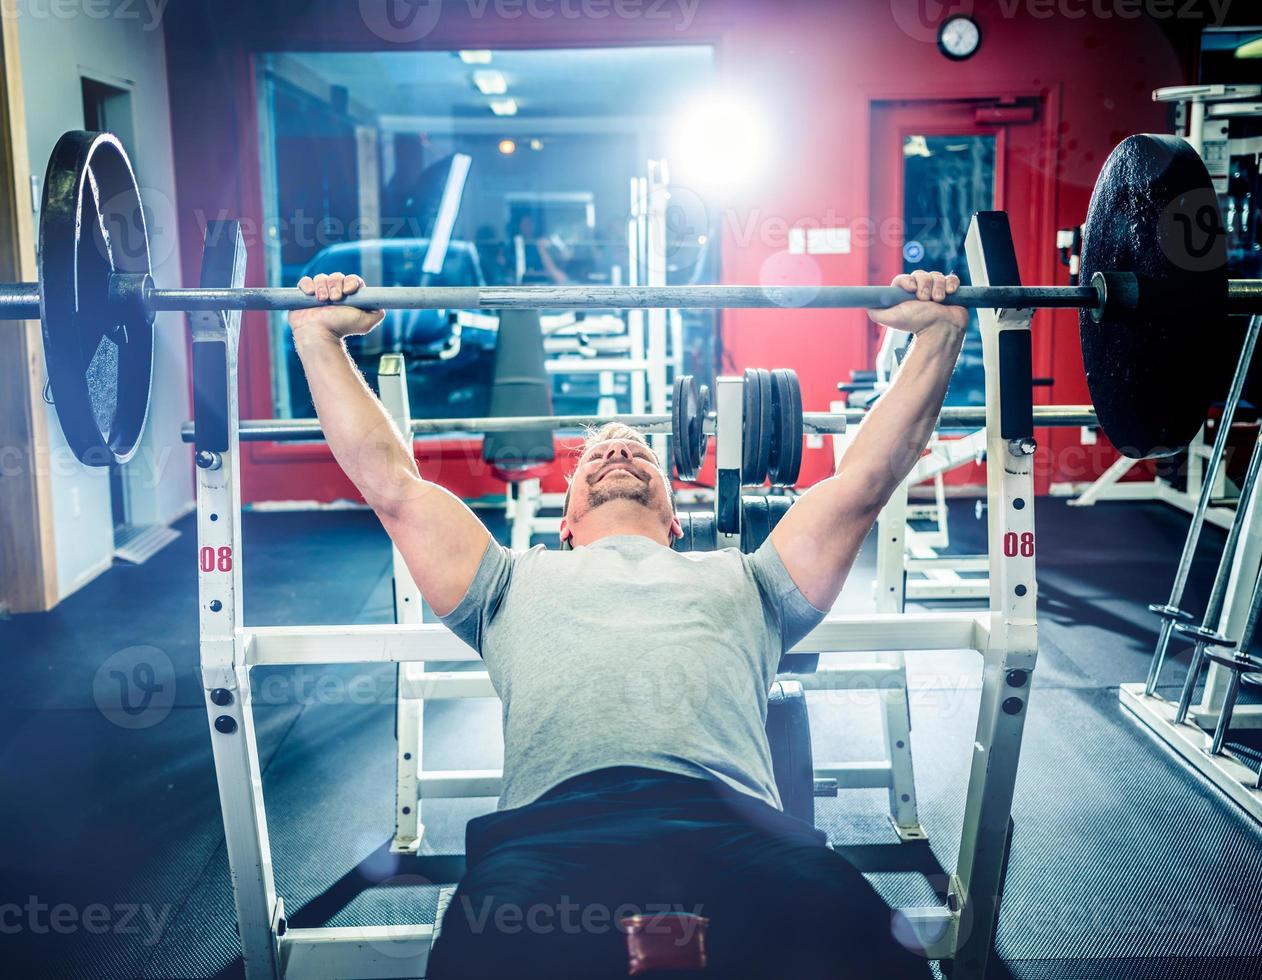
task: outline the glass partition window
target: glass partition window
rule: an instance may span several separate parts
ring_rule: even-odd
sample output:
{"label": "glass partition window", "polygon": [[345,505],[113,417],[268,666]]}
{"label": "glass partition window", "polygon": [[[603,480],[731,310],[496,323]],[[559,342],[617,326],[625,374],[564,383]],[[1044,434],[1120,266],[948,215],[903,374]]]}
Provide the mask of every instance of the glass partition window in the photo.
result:
{"label": "glass partition window", "polygon": [[[711,85],[713,53],[708,46],[672,46],[581,50],[263,54],[258,57],[264,209],[263,243],[269,285],[293,285],[303,275],[341,270],[383,285],[616,284],[645,281],[644,259],[635,249],[634,189],[669,152],[670,128],[683,97]],[[412,415],[436,418],[486,415],[498,324],[493,312],[390,311],[380,329],[347,345],[371,384],[382,352],[401,352],[407,357]],[[575,324],[548,337],[556,412],[632,411],[633,371],[567,371],[569,364],[619,349],[617,338],[635,325],[625,312],[571,315]],[[667,221],[666,283],[713,281],[718,265],[711,230],[690,219]],[[306,417],[314,412],[282,315],[274,316],[271,335],[275,410],[278,417]],[[713,373],[713,313],[691,310],[672,315],[669,354],[675,367],[707,376]]]}
{"label": "glass partition window", "polygon": [[[991,135],[908,135],[903,139],[904,183],[903,214],[906,229],[903,248],[903,272],[927,269],[956,273],[964,285],[970,285],[964,253],[964,243],[973,212],[994,208],[995,160],[995,137]],[[954,372],[945,402],[952,405],[981,405],[985,402],[982,345],[976,314],[970,310],[970,322],[961,356]]]}

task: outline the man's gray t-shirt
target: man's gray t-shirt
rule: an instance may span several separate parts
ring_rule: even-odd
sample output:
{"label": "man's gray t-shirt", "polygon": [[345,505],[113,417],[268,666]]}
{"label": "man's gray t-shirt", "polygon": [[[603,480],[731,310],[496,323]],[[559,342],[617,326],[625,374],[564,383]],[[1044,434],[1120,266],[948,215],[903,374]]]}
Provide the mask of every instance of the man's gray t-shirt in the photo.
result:
{"label": "man's gray t-shirt", "polygon": [[525,806],[568,778],[608,767],[636,766],[722,781],[779,808],[765,726],[767,698],[780,657],[824,618],[795,585],[769,537],[752,556],[733,550],[679,553],[638,535],[619,535],[570,551],[549,551],[541,546],[519,554],[490,541],[466,596],[442,621],[481,654],[503,706],[504,778],[500,809]]}

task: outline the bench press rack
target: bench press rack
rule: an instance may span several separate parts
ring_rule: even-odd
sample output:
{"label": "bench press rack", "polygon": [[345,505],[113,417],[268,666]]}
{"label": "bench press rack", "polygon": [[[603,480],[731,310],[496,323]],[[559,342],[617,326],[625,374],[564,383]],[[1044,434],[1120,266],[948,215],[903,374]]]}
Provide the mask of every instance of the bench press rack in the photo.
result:
{"label": "bench press rack", "polygon": [[[250,670],[257,666],[394,662],[403,665],[476,659],[476,654],[441,625],[421,623],[417,596],[406,597],[396,625],[296,627],[244,625],[242,614],[242,552],[237,359],[240,312],[192,312],[199,571],[198,575],[201,668],[244,966],[248,980],[267,978],[423,977],[435,927],[429,924],[288,929],[283,897],[276,895],[251,701]],[[1030,309],[978,310],[984,346],[991,590],[989,608],[981,611],[828,617],[795,650],[900,654],[905,650],[975,650],[983,657],[982,686],[957,863],[940,905],[902,910],[932,958],[952,960],[956,980],[981,980],[990,954],[1008,847],[1012,800],[1024,723],[1037,655]],[[972,282],[978,286],[1019,284],[1016,262],[1006,215],[991,211],[973,218],[966,248]],[[200,285],[210,289],[243,285],[244,247],[236,222],[210,223]],[[407,411],[397,400],[386,406],[397,419]]]}

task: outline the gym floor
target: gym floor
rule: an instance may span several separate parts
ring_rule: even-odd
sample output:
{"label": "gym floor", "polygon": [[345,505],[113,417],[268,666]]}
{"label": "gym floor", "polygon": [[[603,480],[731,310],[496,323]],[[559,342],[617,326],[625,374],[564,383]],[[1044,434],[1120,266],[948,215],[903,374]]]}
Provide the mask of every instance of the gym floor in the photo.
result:
{"label": "gym floor", "polygon": [[[142,566],[118,565],[49,613],[0,620],[0,641],[10,682],[0,694],[4,821],[0,852],[5,894],[26,901],[23,930],[0,940],[9,977],[240,977],[231,889],[197,665],[195,529],[189,518],[179,539]],[[1123,714],[1115,689],[1144,676],[1156,625],[1144,605],[1166,594],[1187,518],[1163,504],[1106,504],[1070,511],[1060,499],[1040,501],[1040,659],[1026,729],[1014,810],[1015,834],[992,976],[1020,978],[1234,980],[1262,975],[1262,842],[1255,827]],[[255,708],[277,886],[292,926],[432,921],[437,881],[460,869],[464,821],[494,805],[490,800],[438,801],[425,807],[427,856],[401,860],[389,854],[393,807],[394,666],[257,670]],[[245,616],[249,625],[392,622],[389,543],[370,513],[249,513],[245,520]],[[935,857],[953,867],[980,682],[976,654],[909,655],[917,788],[933,856],[893,843],[882,791],[847,791],[819,802],[818,821],[837,845],[862,845],[863,859]],[[434,768],[495,767],[500,749],[498,703],[475,701],[432,705],[426,712],[426,752]],[[816,692],[810,703],[816,758],[832,761],[876,757],[880,738],[873,695]],[[97,707],[110,697],[107,657],[133,646],[158,647],[150,661],[173,668],[175,699],[169,710],[159,693],[134,722],[114,723]],[[927,904],[933,893],[919,873],[874,873],[874,881],[892,904]],[[953,506],[952,541],[961,553],[982,550],[984,529],[965,500]],[[1210,529],[1192,577],[1191,609],[1202,603],[1223,536]],[[871,545],[838,605],[839,612],[870,609]],[[1174,662],[1166,680],[1182,679]]]}

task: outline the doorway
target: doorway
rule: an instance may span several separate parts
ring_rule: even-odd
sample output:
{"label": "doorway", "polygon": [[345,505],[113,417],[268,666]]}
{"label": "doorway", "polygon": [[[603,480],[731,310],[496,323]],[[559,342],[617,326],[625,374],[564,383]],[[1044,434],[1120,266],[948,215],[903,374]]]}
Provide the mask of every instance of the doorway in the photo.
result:
{"label": "doorway", "polygon": [[[973,212],[981,210],[1005,210],[1010,216],[1019,267],[1028,281],[1039,280],[1042,258],[1052,243],[1041,241],[1046,174],[1042,165],[1043,106],[1039,98],[996,97],[874,103],[872,115],[872,219],[878,234],[870,252],[869,281],[880,284],[915,268],[957,273],[965,286],[970,284],[963,246]],[[948,405],[984,405],[985,398],[981,338],[975,312],[945,400]],[[1035,338],[1035,374],[1047,375],[1051,362],[1050,337]],[[969,467],[948,476],[947,483],[976,483],[978,472]],[[880,339],[874,328],[868,348],[875,358]]]}

